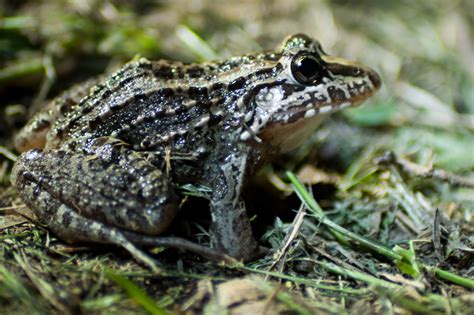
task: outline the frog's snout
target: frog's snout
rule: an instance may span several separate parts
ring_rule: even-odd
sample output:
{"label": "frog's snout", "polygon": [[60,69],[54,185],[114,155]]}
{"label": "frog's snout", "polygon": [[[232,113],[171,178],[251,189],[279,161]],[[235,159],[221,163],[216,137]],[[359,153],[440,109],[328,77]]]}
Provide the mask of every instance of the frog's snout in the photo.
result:
{"label": "frog's snout", "polygon": [[378,73],[371,69],[370,69],[366,72],[368,72],[368,76],[374,87],[374,90],[378,90],[381,86],[382,82],[380,75]]}

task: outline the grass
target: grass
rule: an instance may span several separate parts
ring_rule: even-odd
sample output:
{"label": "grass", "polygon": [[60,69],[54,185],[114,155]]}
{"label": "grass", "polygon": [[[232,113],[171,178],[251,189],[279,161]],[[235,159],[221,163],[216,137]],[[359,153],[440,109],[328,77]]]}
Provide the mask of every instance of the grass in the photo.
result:
{"label": "grass", "polygon": [[[297,314],[325,313],[400,313],[469,314],[474,312],[473,233],[474,197],[469,184],[474,176],[474,87],[472,26],[474,7],[470,1],[449,2],[440,0],[384,2],[371,0],[318,2],[298,1],[283,3],[229,1],[224,4],[204,0],[200,5],[175,1],[158,4],[145,1],[93,1],[86,4],[55,0],[46,2],[24,1],[20,4],[4,4],[0,13],[0,313],[39,314],[84,312],[89,313],[145,313],[162,314],[231,311],[251,301],[266,310],[290,311]],[[153,253],[163,273],[159,276],[132,260],[128,254],[116,248],[79,247],[66,245],[43,228],[24,221],[17,213],[24,210],[9,183],[9,175],[16,156],[12,144],[12,136],[26,121],[29,115],[67,87],[89,77],[117,67],[138,55],[153,59],[168,58],[186,61],[200,61],[273,48],[286,34],[304,32],[319,38],[325,50],[334,55],[353,58],[376,69],[382,75],[384,87],[368,104],[333,116],[298,150],[282,157],[261,172],[247,193],[249,209],[256,209],[253,220],[261,244],[271,248],[271,254],[249,263],[231,266],[211,264],[193,255],[164,249],[152,249]],[[209,193],[207,187],[183,186],[183,215],[192,217],[187,227],[196,241],[207,242],[206,204],[199,198]],[[218,285],[243,277],[250,280],[253,286],[242,291],[224,292]],[[225,299],[239,301],[225,306]]]}
{"label": "grass", "polygon": [[[413,241],[409,242],[410,248],[406,249],[396,246],[392,249],[356,234],[336,224],[325,216],[323,211],[318,204],[292,172],[286,172],[296,192],[302,201],[314,215],[316,219],[327,227],[332,231],[339,233],[338,238],[344,238],[344,243],[347,243],[347,239],[357,242],[364,247],[374,252],[391,260],[400,268],[400,272],[404,273],[416,279],[421,277],[420,267],[418,265],[414,248]],[[321,264],[326,268],[335,273],[341,274],[352,278],[364,281],[370,284],[378,285],[390,288],[397,288],[391,283],[387,283],[373,277],[369,277],[363,273],[353,272],[331,265]],[[421,268],[428,270],[433,269],[436,275],[443,279],[470,289],[474,289],[474,280],[456,275],[447,271],[431,266],[421,266]]]}

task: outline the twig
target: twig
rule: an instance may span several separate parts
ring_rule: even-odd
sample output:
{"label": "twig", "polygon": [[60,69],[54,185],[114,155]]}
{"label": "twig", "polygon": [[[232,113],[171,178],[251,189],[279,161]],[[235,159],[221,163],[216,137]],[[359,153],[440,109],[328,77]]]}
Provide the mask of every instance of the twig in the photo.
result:
{"label": "twig", "polygon": [[[276,254],[276,258],[272,264],[268,269],[270,271],[274,269],[276,265],[280,263],[280,267],[282,266],[281,263],[282,259],[286,254],[290,245],[298,234],[303,222],[303,220],[306,214],[306,207],[302,204],[296,216],[292,223],[291,228],[289,232],[284,239],[283,244],[279,249]],[[278,270],[281,272],[283,270]]]}
{"label": "twig", "polygon": [[11,152],[6,148],[2,146],[0,146],[0,155],[2,155],[8,159],[14,162],[16,161],[17,157],[14,153]]}
{"label": "twig", "polygon": [[436,211],[433,224],[432,233],[432,241],[435,253],[439,261],[442,262],[444,261],[444,258],[442,254],[441,242],[440,223],[440,218],[439,209],[436,209]]}
{"label": "twig", "polygon": [[436,179],[447,182],[453,185],[474,188],[474,178],[470,178],[457,175],[445,170],[432,168],[432,166],[428,167],[417,164],[405,159],[398,156],[392,152],[388,152],[382,156],[377,158],[375,161],[378,164],[389,164],[398,166],[402,171],[413,176],[425,178],[431,178]]}

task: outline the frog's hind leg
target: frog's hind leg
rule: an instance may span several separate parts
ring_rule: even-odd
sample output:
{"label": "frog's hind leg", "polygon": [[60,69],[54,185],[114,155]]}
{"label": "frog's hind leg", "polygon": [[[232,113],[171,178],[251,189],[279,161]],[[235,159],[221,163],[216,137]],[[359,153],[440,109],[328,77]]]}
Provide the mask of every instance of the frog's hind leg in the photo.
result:
{"label": "frog's hind leg", "polygon": [[153,266],[152,260],[142,253],[129,241],[121,233],[126,230],[142,234],[157,235],[165,230],[175,215],[177,208],[175,195],[165,175],[141,155],[116,144],[106,144],[99,147],[90,155],[60,150],[50,150],[46,151],[32,150],[21,155],[14,166],[11,179],[24,201],[35,213],[39,221],[44,224],[63,239],[69,242],[89,242],[118,244],[130,251],[134,256],[148,265]]}
{"label": "frog's hind leg", "polygon": [[[21,155],[14,166],[11,179],[25,203],[33,209],[42,223],[46,224],[56,231],[64,229],[60,222],[50,223],[44,218],[50,216],[58,208],[51,205],[53,200],[66,205],[73,211],[84,217],[100,222],[108,226],[150,235],[156,235],[162,233],[169,225],[177,212],[177,204],[174,192],[165,174],[159,169],[147,161],[145,156],[115,144],[106,144],[97,148],[93,154],[76,153],[59,149],[46,151],[32,150]],[[46,192],[49,197],[43,197],[42,192]]]}
{"label": "frog's hind leg", "polygon": [[54,212],[50,218],[49,225],[63,225],[63,227],[60,231],[56,231],[59,237],[66,240],[72,240],[77,241],[81,239],[87,242],[94,242],[117,245],[125,249],[138,261],[151,268],[152,272],[159,273],[160,269],[152,258],[138,248],[123,235],[122,231],[91,219],[82,216],[63,204],[62,205],[58,204],[58,208]]}
{"label": "frog's hind leg", "polygon": [[136,259],[157,270],[156,265],[152,259],[135,246],[158,246],[171,247],[191,251],[217,262],[224,261],[230,263],[235,263],[234,259],[217,250],[196,244],[178,237],[157,237],[167,226],[176,213],[176,204],[174,194],[165,176],[142,155],[113,143],[108,143],[97,148],[93,155],[55,150],[44,151],[32,150],[20,156],[12,171],[12,180],[23,200],[35,213],[39,222],[45,225],[62,239],[69,242],[87,242],[119,245],[129,251]]}

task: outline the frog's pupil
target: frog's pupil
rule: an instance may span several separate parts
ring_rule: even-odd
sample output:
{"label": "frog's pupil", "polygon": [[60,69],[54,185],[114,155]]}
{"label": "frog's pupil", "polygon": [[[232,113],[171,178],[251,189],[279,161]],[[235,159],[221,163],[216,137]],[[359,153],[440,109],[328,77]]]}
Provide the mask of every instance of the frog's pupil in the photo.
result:
{"label": "frog's pupil", "polygon": [[301,83],[306,84],[310,83],[319,75],[321,68],[320,64],[314,57],[310,56],[303,56],[305,57],[300,57],[296,59],[293,63],[292,67],[292,71],[295,79]]}
{"label": "frog's pupil", "polygon": [[304,77],[309,78],[313,77],[318,71],[319,69],[319,65],[316,60],[315,60],[311,58],[305,58],[300,61],[298,68],[300,72]]}

